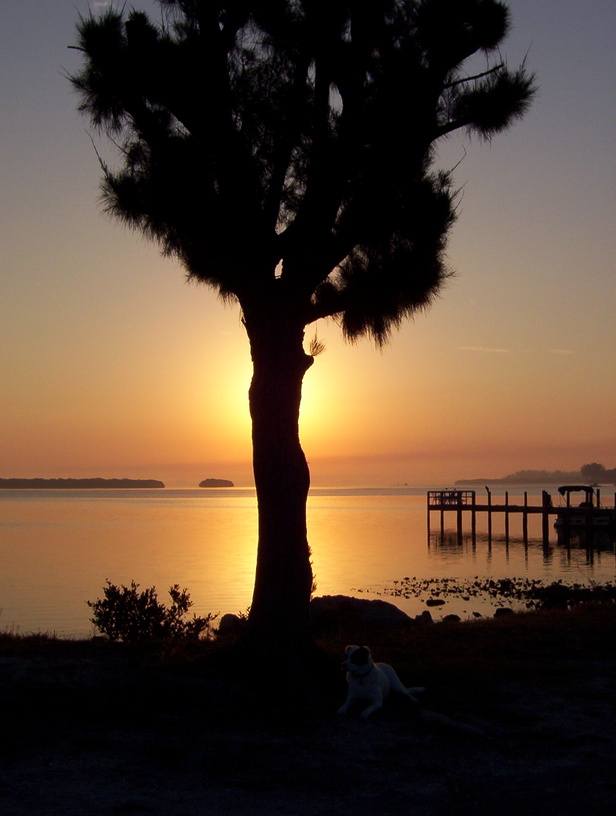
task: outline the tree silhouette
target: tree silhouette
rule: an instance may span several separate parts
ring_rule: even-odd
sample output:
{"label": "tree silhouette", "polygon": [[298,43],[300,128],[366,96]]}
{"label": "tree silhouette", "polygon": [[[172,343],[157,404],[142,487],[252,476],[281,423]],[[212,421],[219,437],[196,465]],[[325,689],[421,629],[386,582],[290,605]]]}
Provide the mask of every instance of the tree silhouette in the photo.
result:
{"label": "tree silhouette", "polygon": [[305,518],[310,475],[297,433],[302,381],[314,358],[304,349],[304,329],[320,318],[335,318],[348,340],[370,336],[381,346],[404,319],[429,305],[448,274],[443,257],[446,238],[455,216],[455,191],[449,174],[435,170],[435,143],[461,129],[489,139],[525,113],[533,94],[533,79],[523,67],[510,71],[498,50],[509,29],[508,7],[494,0],[220,0],[161,0],[161,22],[154,25],[142,11],[110,11],[78,21],[78,46],[84,56],[83,71],[70,79],[81,95],[81,110],[117,144],[121,166],[114,170],[103,164],[103,199],[107,210],[159,243],[166,254],[179,258],[191,277],[215,287],[223,297],[238,301],[251,348],[253,375],[249,391],[259,534],[256,578],[248,628],[255,640],[288,656],[305,641],[312,576]]}
{"label": "tree silhouette", "polygon": [[594,462],[580,466],[580,472],[583,478],[589,483],[599,483],[605,480],[608,473],[604,465]]}

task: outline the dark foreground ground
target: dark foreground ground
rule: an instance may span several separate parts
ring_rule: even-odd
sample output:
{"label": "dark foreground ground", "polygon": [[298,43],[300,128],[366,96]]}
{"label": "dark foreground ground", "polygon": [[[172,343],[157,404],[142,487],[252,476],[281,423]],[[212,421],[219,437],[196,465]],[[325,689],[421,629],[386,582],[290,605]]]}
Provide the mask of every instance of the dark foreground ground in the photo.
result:
{"label": "dark foreground ground", "polygon": [[[392,663],[407,684],[427,686],[419,715],[400,702],[367,721],[335,714],[345,695],[344,678],[336,676],[329,695],[284,711],[243,683],[224,678],[206,661],[186,655],[137,651],[97,641],[75,642],[0,637],[0,815],[5,816],[100,816],[114,814],[197,816],[380,814],[384,816],[430,816],[556,814],[596,814],[612,812],[616,796],[614,761],[616,757],[616,607],[568,612],[527,613],[489,621],[418,626],[398,634],[337,632],[324,645],[338,664],[345,642],[369,642],[381,660]],[[248,677],[259,667],[247,666]]]}

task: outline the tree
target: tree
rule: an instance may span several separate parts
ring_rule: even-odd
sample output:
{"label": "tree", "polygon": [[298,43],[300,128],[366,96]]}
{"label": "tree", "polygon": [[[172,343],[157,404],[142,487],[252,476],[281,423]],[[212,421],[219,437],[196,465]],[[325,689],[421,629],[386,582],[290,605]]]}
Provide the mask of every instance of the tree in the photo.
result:
{"label": "tree", "polygon": [[[321,318],[335,318],[350,341],[368,335],[382,346],[402,321],[430,304],[448,274],[443,257],[446,238],[455,218],[455,192],[450,174],[435,169],[435,143],[458,130],[489,139],[524,114],[533,95],[533,79],[523,67],[510,71],[498,50],[510,27],[507,6],[494,0],[161,0],[162,23],[154,25],[143,11],[110,11],[78,21],[78,46],[84,57],[83,70],[70,79],[81,95],[81,109],[117,144],[121,165],[116,171],[103,163],[103,196],[107,210],[159,243],[166,254],[179,258],[190,277],[215,287],[224,298],[238,301],[251,349],[253,376],[249,391],[259,535],[255,589],[248,622],[251,637],[289,657],[293,645],[305,643],[312,576],[305,519],[310,474],[297,432],[302,382],[315,354],[304,348],[305,328]],[[474,55],[485,61],[474,73],[465,67]]]}
{"label": "tree", "polygon": [[607,472],[605,466],[599,463],[594,462],[580,466],[580,472],[584,479],[590,484],[599,483],[605,481],[607,477]]}

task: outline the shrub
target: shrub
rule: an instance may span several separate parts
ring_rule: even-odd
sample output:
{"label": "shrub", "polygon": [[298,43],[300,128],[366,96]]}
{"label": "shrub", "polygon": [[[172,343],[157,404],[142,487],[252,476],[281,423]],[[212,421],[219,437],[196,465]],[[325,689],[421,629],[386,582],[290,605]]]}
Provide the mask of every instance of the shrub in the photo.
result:
{"label": "shrub", "polygon": [[211,625],[218,615],[210,614],[204,617],[195,616],[185,621],[184,617],[193,603],[187,590],[181,589],[177,583],[170,588],[171,606],[167,607],[159,601],[156,588],[152,587],[139,592],[139,584],[131,581],[130,587],[112,584],[107,578],[106,585],[103,589],[104,598],[85,602],[93,611],[91,621],[98,630],[112,641],[121,641],[129,643],[148,641],[209,638],[211,634]]}

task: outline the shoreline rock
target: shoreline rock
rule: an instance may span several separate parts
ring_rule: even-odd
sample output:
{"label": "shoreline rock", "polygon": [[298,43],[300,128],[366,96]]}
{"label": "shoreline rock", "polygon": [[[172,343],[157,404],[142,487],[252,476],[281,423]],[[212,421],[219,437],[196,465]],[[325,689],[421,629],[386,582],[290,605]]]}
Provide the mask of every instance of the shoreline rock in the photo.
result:
{"label": "shoreline rock", "polygon": [[321,632],[346,624],[378,626],[388,629],[411,626],[414,622],[412,618],[392,603],[377,599],[373,600],[361,599],[344,595],[314,597],[310,604],[310,625],[312,630]]}

